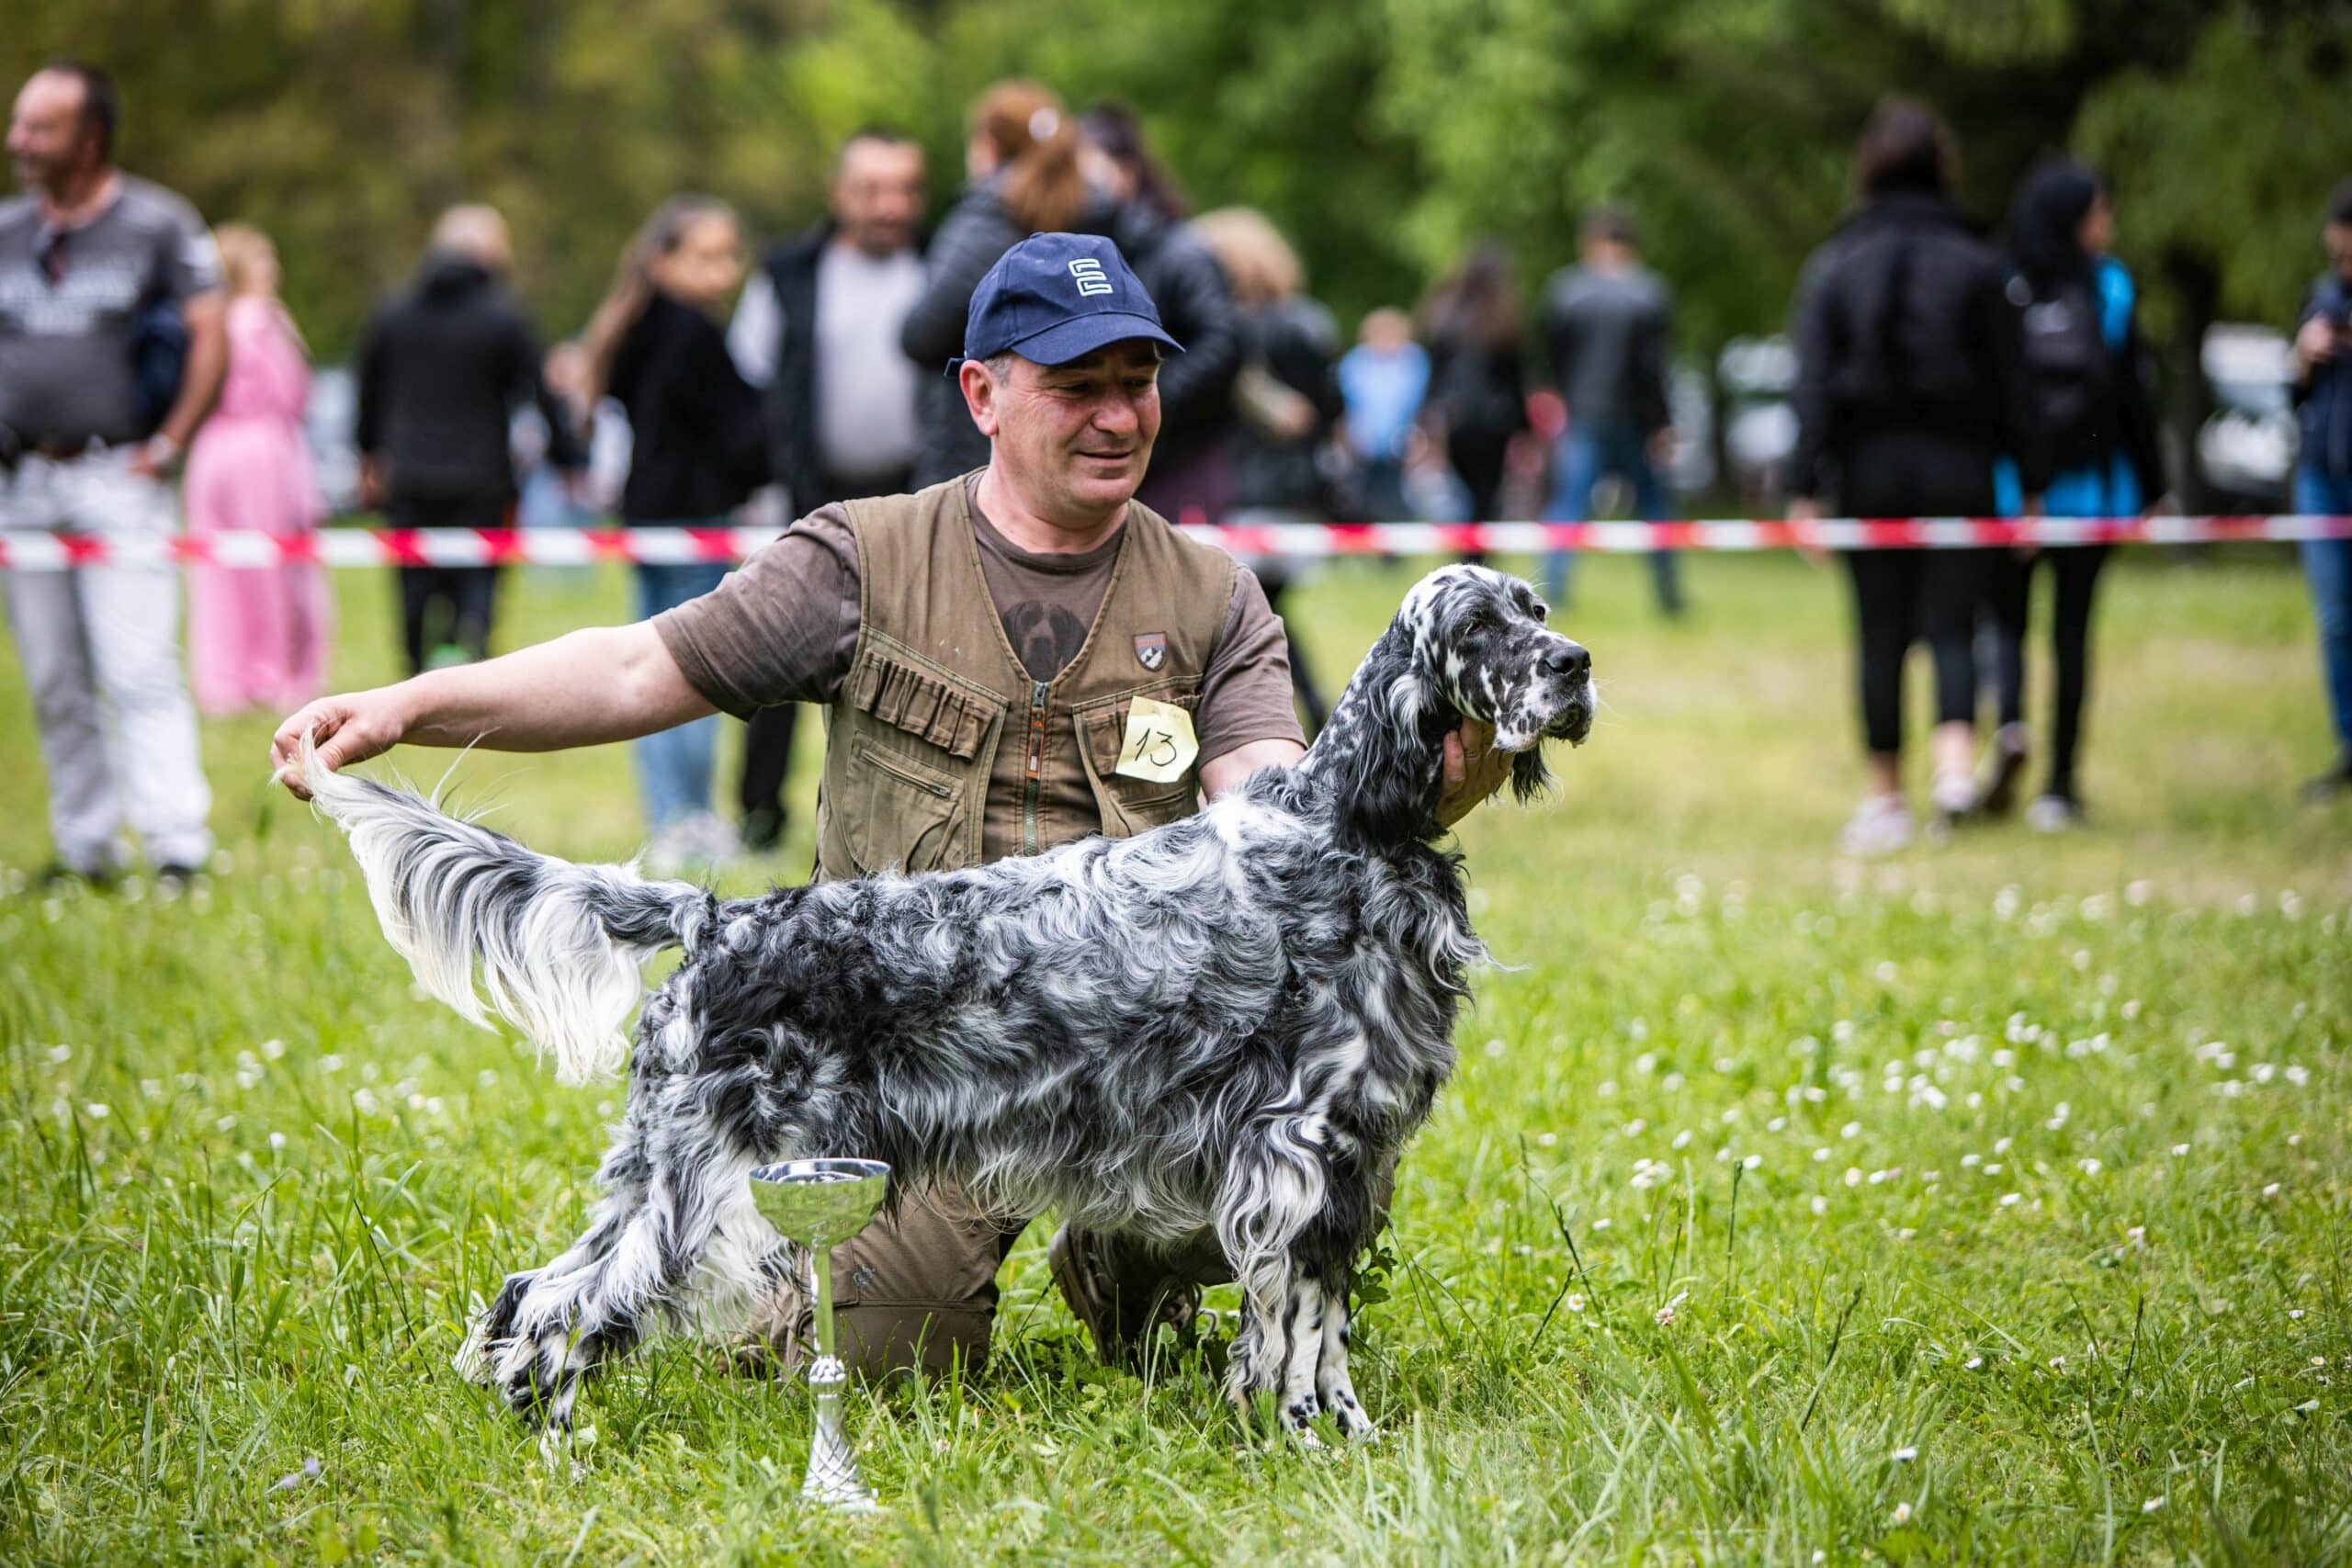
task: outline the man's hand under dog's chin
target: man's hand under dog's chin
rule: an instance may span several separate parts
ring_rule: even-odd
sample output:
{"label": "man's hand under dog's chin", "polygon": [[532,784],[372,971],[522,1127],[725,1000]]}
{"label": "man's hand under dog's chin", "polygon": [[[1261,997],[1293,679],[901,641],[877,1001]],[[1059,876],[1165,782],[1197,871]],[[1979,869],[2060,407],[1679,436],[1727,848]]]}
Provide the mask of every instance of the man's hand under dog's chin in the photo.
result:
{"label": "man's hand under dog's chin", "polygon": [[1498,790],[1510,775],[1514,754],[1495,747],[1495,727],[1481,720],[1469,718],[1444,739],[1441,794],[1434,811],[1440,823],[1450,829]]}

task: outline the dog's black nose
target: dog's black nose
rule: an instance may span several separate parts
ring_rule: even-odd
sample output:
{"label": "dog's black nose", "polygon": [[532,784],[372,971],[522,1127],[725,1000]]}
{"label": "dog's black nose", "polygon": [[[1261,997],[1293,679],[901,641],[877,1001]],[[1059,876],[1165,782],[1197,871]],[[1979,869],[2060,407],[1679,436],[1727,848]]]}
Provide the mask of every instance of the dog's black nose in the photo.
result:
{"label": "dog's black nose", "polygon": [[1557,679],[1569,682],[1581,679],[1589,674],[1591,660],[1587,649],[1572,642],[1564,641],[1547,655],[1544,662],[1547,671]]}

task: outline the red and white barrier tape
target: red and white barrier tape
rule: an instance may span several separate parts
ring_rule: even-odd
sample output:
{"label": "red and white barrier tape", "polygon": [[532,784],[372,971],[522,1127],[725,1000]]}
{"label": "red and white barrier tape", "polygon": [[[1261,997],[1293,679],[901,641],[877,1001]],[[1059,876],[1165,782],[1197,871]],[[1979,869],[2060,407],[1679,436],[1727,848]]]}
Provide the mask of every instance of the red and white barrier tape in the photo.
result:
{"label": "red and white barrier tape", "polygon": [[[1984,519],[1975,518],[1827,519],[1809,524],[1751,520],[1566,523],[1187,525],[1186,533],[1248,557],[1318,558],[1359,555],[1452,556],[1474,552],[1532,554],[1554,549],[1627,554],[1657,550],[1745,552],[1790,548],[1951,548],[2106,544],[2178,545],[2225,542],[2352,538],[2352,515],[2218,515],[2101,518]],[[775,537],[766,528],[690,529],[642,527],[582,530],[559,528],[387,530],[335,528],[289,536],[249,530],[195,535],[0,531],[0,570],[55,570],[92,567],[209,563],[234,568],[311,562],[339,568],[401,566],[581,565],[610,560],[664,564],[732,563]]]}

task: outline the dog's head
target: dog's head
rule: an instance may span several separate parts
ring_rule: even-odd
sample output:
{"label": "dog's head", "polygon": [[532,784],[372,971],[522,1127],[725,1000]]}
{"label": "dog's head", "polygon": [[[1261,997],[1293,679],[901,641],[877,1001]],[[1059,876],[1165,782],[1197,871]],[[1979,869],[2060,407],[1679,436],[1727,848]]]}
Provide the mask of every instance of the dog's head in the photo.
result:
{"label": "dog's head", "polygon": [[1493,726],[1497,748],[1512,753],[1512,787],[1523,801],[1549,780],[1541,750],[1545,739],[1582,740],[1590,730],[1595,703],[1589,653],[1544,624],[1545,605],[1523,581],[1482,567],[1455,564],[1432,572],[1410,590],[1389,629],[1371,650],[1305,765],[1310,773],[1336,782],[1342,797],[1341,819],[1377,843],[1435,836],[1444,737],[1468,717]]}
{"label": "dog's head", "polygon": [[1534,754],[1545,738],[1580,742],[1590,730],[1594,703],[1589,655],[1584,648],[1546,626],[1547,607],[1526,582],[1484,567],[1464,564],[1433,570],[1410,591],[1398,613],[1397,625],[1410,636],[1419,673],[1435,686],[1456,714],[1491,724],[1499,749],[1525,756]]}

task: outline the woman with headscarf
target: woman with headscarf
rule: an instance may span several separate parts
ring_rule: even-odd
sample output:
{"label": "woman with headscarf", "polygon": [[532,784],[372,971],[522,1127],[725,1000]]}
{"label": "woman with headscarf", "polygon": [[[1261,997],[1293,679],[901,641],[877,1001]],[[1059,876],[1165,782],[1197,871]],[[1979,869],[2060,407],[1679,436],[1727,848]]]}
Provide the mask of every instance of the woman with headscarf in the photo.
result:
{"label": "woman with headscarf", "polygon": [[[2156,414],[2136,319],[2136,288],[2128,271],[2108,253],[2114,216],[2105,181],[2086,165],[2061,160],[2030,172],[2016,194],[2009,222],[2010,299],[2022,313],[2026,363],[2034,418],[2054,474],[2042,493],[2042,513],[2051,517],[2124,517],[2141,513],[2164,489]],[[2087,545],[2017,552],[1997,560],[1988,595],[1999,714],[1980,805],[1988,816],[2008,811],[2031,750],[2023,711],[2024,649],[2035,567],[2048,560],[2054,584],[2052,644],[2056,680],[2048,770],[2043,789],[2026,809],[2028,825],[2043,831],[2064,831],[2083,818],[2075,772],[2088,677],[2089,627],[2095,585],[2109,547]],[[2013,464],[1999,470],[2004,513],[2018,511],[2018,487]]]}

